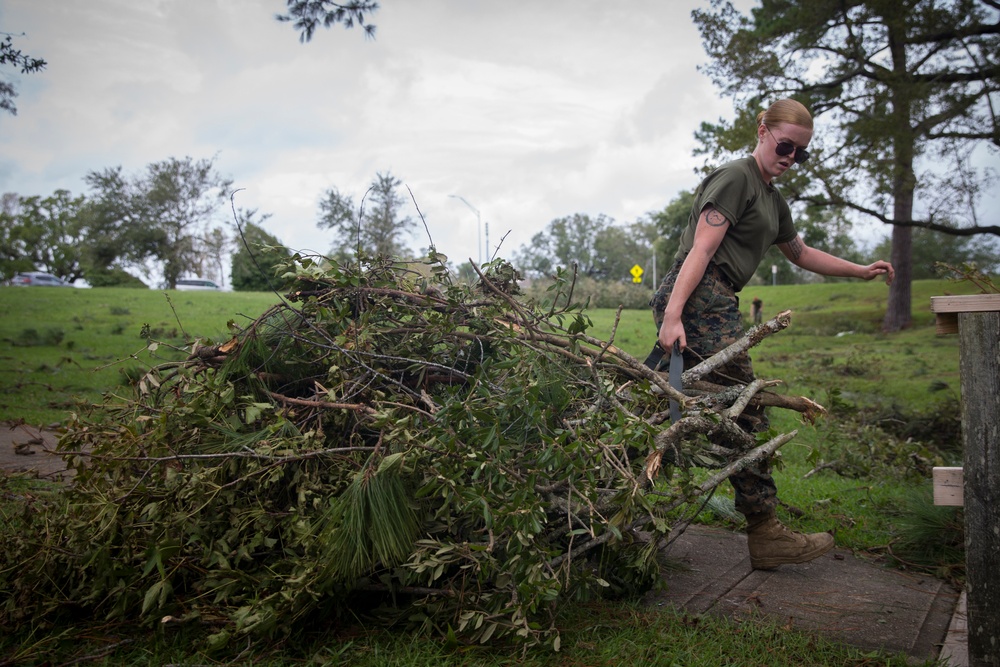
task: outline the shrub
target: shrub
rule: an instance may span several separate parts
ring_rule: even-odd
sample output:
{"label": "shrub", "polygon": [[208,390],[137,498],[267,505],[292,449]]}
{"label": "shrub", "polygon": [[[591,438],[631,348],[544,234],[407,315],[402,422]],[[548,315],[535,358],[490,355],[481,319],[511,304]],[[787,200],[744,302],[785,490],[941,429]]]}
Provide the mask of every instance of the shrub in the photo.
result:
{"label": "shrub", "polygon": [[57,327],[55,328],[48,328],[41,331],[34,328],[27,328],[22,330],[16,339],[10,341],[12,345],[19,347],[54,347],[59,346],[65,337],[65,331]]}
{"label": "shrub", "polygon": [[895,523],[898,531],[898,537],[891,546],[890,552],[900,565],[931,570],[936,576],[960,583],[965,572],[964,529],[964,513],[960,507],[935,506],[930,486],[913,489],[903,500]]}
{"label": "shrub", "polygon": [[654,290],[645,284],[639,285],[615,281],[600,281],[584,276],[578,276],[570,289],[560,289],[567,279],[565,273],[561,272],[559,276],[553,278],[536,280],[524,290],[526,298],[538,302],[551,301],[551,294],[558,289],[559,299],[555,305],[559,307],[567,307],[569,301],[581,304],[586,304],[591,308],[605,308],[616,309],[620,306],[626,309],[648,309]]}
{"label": "shrub", "polygon": [[138,278],[119,268],[103,269],[92,269],[87,271],[85,277],[88,283],[93,287],[120,287],[142,289],[148,288],[148,286]]}

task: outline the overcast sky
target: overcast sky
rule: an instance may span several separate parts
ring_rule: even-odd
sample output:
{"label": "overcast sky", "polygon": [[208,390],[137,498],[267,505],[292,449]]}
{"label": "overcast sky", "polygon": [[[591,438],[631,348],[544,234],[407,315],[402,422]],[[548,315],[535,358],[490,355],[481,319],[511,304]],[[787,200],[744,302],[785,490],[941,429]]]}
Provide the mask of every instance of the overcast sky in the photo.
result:
{"label": "overcast sky", "polygon": [[[120,165],[131,174],[168,157],[216,158],[217,169],[240,189],[236,205],[274,214],[265,226],[285,244],[297,249],[327,251],[332,239],[315,225],[320,194],[332,185],[358,202],[377,172],[389,171],[410,187],[438,249],[457,263],[479,257],[478,238],[488,233],[491,252],[508,232],[499,254],[509,257],[554,218],[581,212],[628,222],[666,205],[679,191],[696,186],[693,134],[701,121],[731,116],[731,105],[696,68],[707,60],[690,14],[697,0],[385,0],[375,16],[377,39],[368,41],[359,29],[320,29],[309,44],[300,44],[295,29],[274,19],[284,0],[0,0],[0,31],[17,34],[16,47],[49,63],[44,72],[16,77],[18,116],[0,115],[0,192],[47,196],[60,187],[84,195],[86,172]],[[422,230],[410,243],[415,250],[429,245]],[[450,194],[461,196],[481,213],[481,230],[471,209]]]}

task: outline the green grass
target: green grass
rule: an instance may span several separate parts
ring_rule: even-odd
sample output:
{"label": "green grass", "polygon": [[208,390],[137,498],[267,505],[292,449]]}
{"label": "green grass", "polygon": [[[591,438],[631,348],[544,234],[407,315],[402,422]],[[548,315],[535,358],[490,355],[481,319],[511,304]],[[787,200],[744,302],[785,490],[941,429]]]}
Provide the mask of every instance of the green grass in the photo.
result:
{"label": "green grass", "polygon": [[[148,323],[154,338],[182,345],[196,337],[219,340],[228,336],[227,321],[254,318],[278,299],[272,294],[169,292],[112,289],[56,290],[0,288],[0,308],[8,315],[0,319],[0,420],[21,418],[32,424],[62,423],[78,401],[93,402],[120,383],[121,369],[136,369],[155,363],[138,332]],[[510,646],[457,647],[405,633],[329,628],[302,645],[276,645],[271,652],[229,659],[262,665],[312,664],[401,665],[730,665],[905,665],[905,658],[865,653],[785,629],[761,619],[738,623],[629,604],[607,603],[568,608],[563,623],[563,647],[559,655],[537,651],[525,656]],[[878,332],[888,290],[882,283],[843,283],[752,288],[743,293],[745,316],[754,295],[764,300],[766,319],[787,308],[793,311],[791,327],[767,340],[752,353],[758,376],[785,380],[783,391],[812,397],[826,405],[843,400],[854,406],[874,406],[880,414],[910,415],[944,410],[959,394],[958,339],[934,334],[930,296],[974,290],[940,280],[913,283],[914,327],[891,336]],[[856,433],[847,429],[846,418],[832,414],[813,425],[800,423],[796,413],[772,411],[772,424],[781,431],[799,428],[799,435],[783,448],[775,476],[783,503],[781,518],[801,530],[836,530],[838,543],[874,560],[885,559],[907,520],[906,502],[930,484],[923,476],[888,473],[850,478],[824,470],[806,477],[821,462],[819,456],[851,443]],[[68,662],[88,657],[87,664],[126,664],[209,663],[216,658],[199,654],[194,638],[183,630],[161,629],[154,634],[94,624],[0,639],[0,663]],[[624,311],[613,342],[642,360],[656,336],[649,311]],[[44,498],[47,488],[12,481],[0,486],[0,521],[12,527],[25,496]],[[611,336],[614,311],[591,311],[594,337]],[[725,524],[730,520],[705,510],[698,520]],[[729,485],[721,485],[717,496],[732,499]]]}
{"label": "green grass", "polygon": [[[218,340],[228,337],[227,322],[246,323],[278,301],[272,293],[187,292],[104,288],[87,290],[0,287],[0,378],[0,420],[21,419],[40,426],[63,422],[80,401],[91,404],[132,374],[171,355],[165,346],[152,357],[139,333],[147,324],[154,339],[182,346],[196,338]],[[934,336],[929,296],[972,290],[964,285],[938,281],[913,282],[914,328],[889,336],[878,333],[888,289],[881,283],[847,283],[754,287],[743,293],[745,315],[749,318],[749,300],[755,295],[763,298],[767,318],[786,308],[793,311],[792,327],[764,342],[753,354],[759,376],[784,379],[788,391],[820,399],[827,387],[837,387],[844,393],[915,405],[934,403],[928,387],[941,381],[958,392],[957,337]],[[655,337],[652,317],[647,310],[624,311],[613,340],[618,346],[643,360]],[[612,333],[614,310],[594,310],[592,335],[607,339]]]}
{"label": "green grass", "polygon": [[5,655],[15,664],[37,664],[40,658],[57,656],[67,664],[156,666],[170,664],[251,664],[261,667],[277,667],[287,665],[352,665],[359,667],[460,667],[464,666],[607,667],[622,665],[681,667],[783,667],[866,666],[903,667],[914,664],[904,656],[863,651],[807,633],[790,630],[767,618],[752,616],[733,621],[711,616],[692,616],[638,603],[590,603],[571,606],[561,620],[563,643],[560,651],[537,650],[524,654],[521,648],[501,641],[486,645],[460,646],[414,634],[352,627],[343,629],[319,628],[294,642],[279,644],[269,651],[227,657],[203,655],[194,648],[196,637],[182,629],[161,629],[153,634],[120,626],[102,625],[81,634],[37,636],[15,648],[10,641],[0,638],[0,665]]}
{"label": "green grass", "polygon": [[[882,402],[895,401],[922,407],[934,403],[938,397],[929,388],[941,381],[957,393],[959,385],[957,336],[936,336],[929,297],[977,291],[969,285],[939,280],[925,280],[912,283],[913,326],[901,332],[889,335],[880,333],[888,290],[884,283],[840,283],[751,287],[741,294],[741,305],[746,321],[750,321],[749,302],[755,295],[763,299],[765,320],[784,310],[792,310],[791,327],[767,339],[751,352],[757,376],[784,380],[787,392],[821,399],[830,388]],[[624,311],[615,331],[614,343],[641,360],[648,354],[655,337],[653,320],[649,311]],[[600,310],[589,313],[594,323],[592,334],[600,338],[610,337],[614,326],[614,310]]]}
{"label": "green grass", "polygon": [[278,300],[272,293],[185,292],[106,288],[84,290],[0,287],[0,374],[0,420],[22,419],[36,426],[62,423],[78,405],[99,402],[103,393],[121,384],[124,377],[177,354],[162,345],[155,356],[145,351],[146,341],[139,336],[145,324],[154,339],[182,346],[197,338],[220,340],[228,336],[227,321],[245,324]]}

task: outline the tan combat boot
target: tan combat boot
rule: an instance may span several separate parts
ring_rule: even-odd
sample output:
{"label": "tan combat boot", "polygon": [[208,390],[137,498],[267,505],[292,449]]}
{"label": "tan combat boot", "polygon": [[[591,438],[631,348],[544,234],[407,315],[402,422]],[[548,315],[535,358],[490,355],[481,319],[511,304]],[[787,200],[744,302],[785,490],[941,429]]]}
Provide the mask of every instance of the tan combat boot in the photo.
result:
{"label": "tan combat boot", "polygon": [[834,545],[834,537],[828,533],[803,534],[789,530],[772,514],[759,517],[748,517],[748,544],[752,568],[764,570],[773,569],[783,564],[794,564],[808,562],[828,552]]}

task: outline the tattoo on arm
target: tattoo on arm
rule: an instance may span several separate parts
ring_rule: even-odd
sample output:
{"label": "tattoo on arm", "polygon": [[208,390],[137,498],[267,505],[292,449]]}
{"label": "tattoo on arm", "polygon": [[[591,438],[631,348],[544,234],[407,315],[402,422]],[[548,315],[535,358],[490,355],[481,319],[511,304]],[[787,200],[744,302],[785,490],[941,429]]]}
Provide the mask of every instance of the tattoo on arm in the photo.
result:
{"label": "tattoo on arm", "polygon": [[804,246],[799,237],[797,235],[793,240],[788,243],[788,250],[792,260],[798,260],[804,251]]}
{"label": "tattoo on arm", "polygon": [[729,222],[727,218],[712,206],[707,206],[704,213],[706,223],[714,227],[720,227],[725,225]]}

